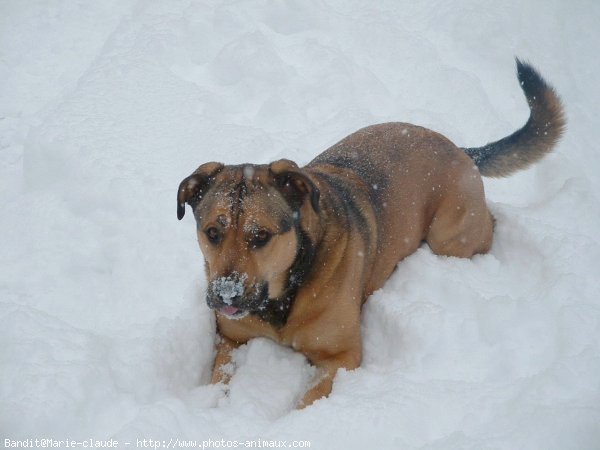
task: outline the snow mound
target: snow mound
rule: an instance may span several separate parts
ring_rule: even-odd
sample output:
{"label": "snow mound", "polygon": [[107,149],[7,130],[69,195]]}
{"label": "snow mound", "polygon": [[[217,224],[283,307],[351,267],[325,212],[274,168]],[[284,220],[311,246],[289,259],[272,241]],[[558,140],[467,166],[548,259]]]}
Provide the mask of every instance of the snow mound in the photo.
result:
{"label": "snow mound", "polygon": [[[598,60],[600,3],[528,2],[486,4],[473,0],[405,2],[331,1],[188,1],[26,2],[7,0],[0,5],[0,186],[2,210],[0,217],[0,438],[119,439],[123,448],[139,439],[309,440],[312,448],[518,449],[596,449],[600,440],[600,240],[600,173],[597,161]],[[461,146],[477,146],[509,134],[526,121],[528,110],[515,76],[513,55],[530,60],[559,92],[567,108],[568,131],[555,152],[533,168],[505,180],[486,180],[487,197],[498,224],[491,253],[466,260],[436,256],[425,246],[402,262],[388,283],[365,304],[362,326],[365,359],[359,369],[337,373],[331,396],[303,410],[293,409],[315,373],[303,356],[262,338],[252,341],[235,351],[230,386],[209,385],[215,340],[215,321],[204,300],[207,287],[192,217],[177,222],[175,196],[178,183],[201,163],[216,160],[226,163],[262,163],[285,157],[303,164],[351,131],[376,122],[406,121],[436,129]]]}

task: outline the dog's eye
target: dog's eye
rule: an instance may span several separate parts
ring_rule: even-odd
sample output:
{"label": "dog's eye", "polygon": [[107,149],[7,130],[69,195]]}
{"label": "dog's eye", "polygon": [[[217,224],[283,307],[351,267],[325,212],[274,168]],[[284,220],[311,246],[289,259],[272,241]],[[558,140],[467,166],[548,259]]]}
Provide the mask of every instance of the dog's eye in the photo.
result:
{"label": "dog's eye", "polygon": [[220,240],[221,235],[218,229],[214,227],[209,227],[205,232],[206,235],[210,242],[214,244],[217,244]]}
{"label": "dog's eye", "polygon": [[272,236],[268,231],[264,230],[259,230],[253,235],[252,242],[251,241],[253,249],[254,248],[258,248],[262,247],[268,243]]}

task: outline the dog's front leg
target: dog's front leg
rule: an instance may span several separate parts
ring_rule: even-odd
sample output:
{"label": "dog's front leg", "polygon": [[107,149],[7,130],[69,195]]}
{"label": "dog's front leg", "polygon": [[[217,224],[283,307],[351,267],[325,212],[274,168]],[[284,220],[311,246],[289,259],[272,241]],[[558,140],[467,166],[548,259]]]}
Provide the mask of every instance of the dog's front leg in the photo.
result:
{"label": "dog's front leg", "polygon": [[234,349],[238,348],[240,344],[218,333],[217,336],[216,355],[214,365],[212,379],[212,384],[214,384],[222,382],[226,384],[228,383],[233,373],[233,366],[231,353]]}
{"label": "dog's front leg", "polygon": [[360,364],[361,358],[361,352],[359,348],[358,351],[348,351],[331,356],[325,357],[310,357],[311,361],[317,368],[316,383],[312,388],[307,391],[297,408],[301,409],[310,405],[315,401],[321,398],[329,395],[332,389],[333,380],[339,368],[344,368],[350,370],[357,368]]}

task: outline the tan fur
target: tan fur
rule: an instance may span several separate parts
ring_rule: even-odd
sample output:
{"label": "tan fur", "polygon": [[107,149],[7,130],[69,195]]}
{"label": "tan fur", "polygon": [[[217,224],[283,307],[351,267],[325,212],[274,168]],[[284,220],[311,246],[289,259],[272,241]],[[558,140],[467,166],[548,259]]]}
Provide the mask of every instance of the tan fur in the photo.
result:
{"label": "tan fur", "polygon": [[[549,151],[565,128],[559,99],[553,91],[541,103],[535,93],[548,93],[550,88],[531,67],[519,63],[519,74],[533,114],[523,128],[505,139],[481,148],[462,150],[437,132],[405,123],[390,123],[372,126],[359,130],[328,149],[303,168],[284,159],[267,165],[224,166],[217,163],[206,163],[180,184],[178,195],[178,218],[184,217],[186,203],[191,204],[198,224],[198,239],[206,260],[209,283],[208,302],[215,308],[219,335],[213,382],[227,381],[230,373],[221,369],[231,361],[231,350],[255,337],[267,337],[302,353],[320,370],[315,384],[306,394],[298,406],[303,407],[329,394],[338,368],[352,369],[359,366],[362,358],[360,315],[362,305],[371,293],[382,287],[400,260],[413,253],[425,240],[435,254],[462,257],[487,252],[492,244],[493,219],[486,205],[482,178],[474,160],[495,176],[525,167]],[[234,298],[216,288],[220,280],[244,293]],[[256,239],[261,229],[271,237],[267,244],[258,246]],[[230,316],[231,308],[234,314],[249,312],[244,318]],[[211,233],[219,236],[218,243],[207,238]],[[547,134],[538,132],[541,126],[549,130]],[[294,285],[292,272],[299,282]]]}
{"label": "tan fur", "polygon": [[[380,288],[402,258],[415,251],[424,239],[437,254],[466,257],[488,250],[492,240],[492,219],[485,204],[481,178],[471,159],[441,135],[409,124],[385,124],[365,128],[343,140],[322,155],[332,157],[352,151],[369,153],[358,157],[368,160],[372,167],[390,174],[385,186],[376,191],[383,206],[378,214],[374,209],[368,193],[370,180],[365,181],[355,169],[316,160],[301,171],[319,188],[321,209],[317,214],[306,199],[301,203],[301,225],[317,248],[312,274],[297,291],[293,308],[284,326],[278,328],[251,314],[237,321],[217,313],[218,331],[225,341],[218,345],[214,381],[226,379],[220,368],[230,360],[228,355],[232,348],[253,338],[263,336],[302,352],[320,371],[320,381],[306,393],[301,405],[307,405],[330,392],[333,378],[338,368],[354,369],[361,361],[360,311],[362,304],[373,291]],[[281,289],[281,276],[292,265],[297,242],[293,232],[289,231],[274,238],[269,247],[255,251],[248,248],[246,236],[249,224],[278,228],[270,213],[281,199],[267,188],[254,192],[245,203],[237,225],[231,216],[228,192],[242,177],[243,168],[230,171],[226,168],[215,177],[212,189],[196,209],[203,219],[198,232],[200,246],[207,260],[209,280],[235,272],[249,274],[248,288],[258,279],[276,280],[270,296],[274,298]],[[338,213],[327,207],[339,193],[320,177],[324,174],[336,176],[348,186],[368,226],[367,233],[360,233],[356,223],[342,224]],[[233,228],[218,247],[207,242],[204,230],[218,223],[219,215],[227,226]],[[265,166],[253,166],[253,177],[263,178],[269,187],[269,172]]]}

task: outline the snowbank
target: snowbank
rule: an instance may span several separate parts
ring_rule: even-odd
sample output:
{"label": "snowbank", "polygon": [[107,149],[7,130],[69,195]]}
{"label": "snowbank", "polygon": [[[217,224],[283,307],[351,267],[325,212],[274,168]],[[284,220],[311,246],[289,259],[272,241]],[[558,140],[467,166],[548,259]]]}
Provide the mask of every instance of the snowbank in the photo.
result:
{"label": "snowbank", "polygon": [[[511,2],[285,1],[126,1],[22,2],[15,0],[0,5],[0,151],[2,214],[0,218],[0,438],[118,439],[121,443],[143,439],[310,440],[313,448],[495,448],[594,449],[600,441],[600,240],[600,181],[596,151],[600,31],[598,2]],[[207,385],[213,355],[214,320],[203,299],[206,283],[191,216],[179,223],[175,216],[175,191],[180,180],[205,161],[264,163],[283,156],[304,163],[350,132],[369,124],[400,119],[439,130],[459,145],[478,146],[512,132],[526,120],[527,108],[514,74],[514,54],[531,61],[561,94],[567,109],[570,129],[554,154],[530,170],[506,180],[486,180],[489,203],[498,221],[492,252],[467,260],[434,256],[426,246],[404,261],[383,289],[375,293],[363,309],[364,363],[360,369],[338,374],[331,396],[300,412],[293,409],[314,373],[304,357],[260,338],[235,353],[237,370],[229,388]]]}

